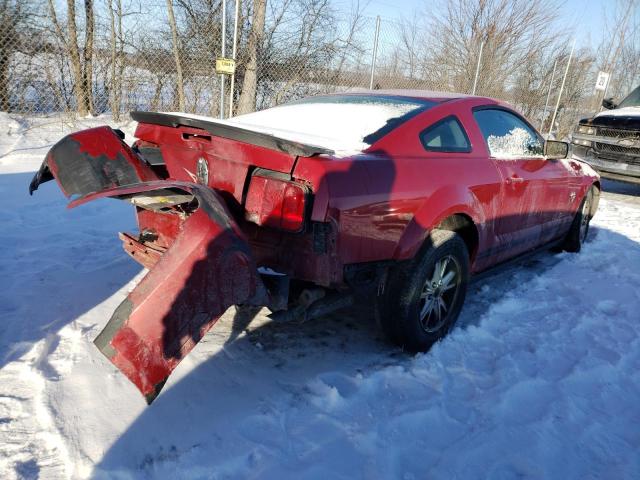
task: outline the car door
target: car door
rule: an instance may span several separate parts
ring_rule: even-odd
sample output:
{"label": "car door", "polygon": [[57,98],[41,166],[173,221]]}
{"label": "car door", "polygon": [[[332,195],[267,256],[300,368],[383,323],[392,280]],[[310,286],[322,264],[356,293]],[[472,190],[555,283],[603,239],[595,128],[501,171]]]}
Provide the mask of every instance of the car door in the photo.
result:
{"label": "car door", "polygon": [[474,109],[473,115],[482,133],[490,157],[502,177],[501,200],[499,210],[496,214],[494,224],[494,231],[500,246],[499,257],[504,260],[548,242],[555,233],[551,226],[561,210],[560,196],[568,187],[568,180],[563,167],[545,159],[543,154],[544,140],[528,122],[514,112],[502,107],[491,106]]}

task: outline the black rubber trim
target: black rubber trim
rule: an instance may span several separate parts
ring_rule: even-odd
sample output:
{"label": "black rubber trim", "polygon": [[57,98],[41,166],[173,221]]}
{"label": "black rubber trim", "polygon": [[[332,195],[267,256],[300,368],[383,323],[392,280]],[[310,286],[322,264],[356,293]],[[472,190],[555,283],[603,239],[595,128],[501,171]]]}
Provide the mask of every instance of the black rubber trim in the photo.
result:
{"label": "black rubber trim", "polygon": [[153,112],[135,111],[130,114],[132,119],[140,123],[152,124],[176,128],[182,126],[202,129],[216,136],[233,140],[287,153],[292,155],[307,157],[320,154],[335,155],[334,151],[330,149],[279,138],[273,135],[226,124],[183,116]]}

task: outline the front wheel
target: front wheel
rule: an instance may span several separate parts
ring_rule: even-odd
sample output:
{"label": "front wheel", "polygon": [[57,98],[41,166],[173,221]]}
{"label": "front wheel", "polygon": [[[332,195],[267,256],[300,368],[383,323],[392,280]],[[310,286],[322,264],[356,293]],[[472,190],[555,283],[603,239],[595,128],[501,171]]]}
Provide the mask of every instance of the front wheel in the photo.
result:
{"label": "front wheel", "polygon": [[393,342],[410,351],[426,351],[449,331],[459,316],[465,298],[469,274],[469,255],[464,241],[455,232],[443,230],[434,230],[415,259],[392,270],[386,283],[385,292],[379,297],[376,312],[379,322],[387,335]]}
{"label": "front wheel", "polygon": [[578,253],[581,250],[582,244],[586,242],[588,236],[593,207],[594,198],[595,194],[594,189],[596,187],[591,187],[585,195],[578,211],[575,216],[569,231],[562,246],[565,251]]}

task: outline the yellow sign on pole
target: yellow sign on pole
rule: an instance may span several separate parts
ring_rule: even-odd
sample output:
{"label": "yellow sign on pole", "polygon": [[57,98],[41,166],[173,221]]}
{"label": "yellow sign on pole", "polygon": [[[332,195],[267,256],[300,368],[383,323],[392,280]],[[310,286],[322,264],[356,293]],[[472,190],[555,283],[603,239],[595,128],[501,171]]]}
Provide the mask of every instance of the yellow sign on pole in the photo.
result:
{"label": "yellow sign on pole", "polygon": [[235,71],[235,60],[231,58],[217,57],[215,67],[217,75],[218,74],[233,75]]}

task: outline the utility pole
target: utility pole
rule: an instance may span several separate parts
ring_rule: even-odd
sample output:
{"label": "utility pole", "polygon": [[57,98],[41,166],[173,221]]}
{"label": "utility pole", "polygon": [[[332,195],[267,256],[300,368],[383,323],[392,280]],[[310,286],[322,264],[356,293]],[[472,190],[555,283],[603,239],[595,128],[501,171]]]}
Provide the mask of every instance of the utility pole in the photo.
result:
{"label": "utility pole", "polygon": [[[234,29],[233,40],[232,53],[232,57],[235,63],[237,52],[237,40],[238,30],[239,16],[241,0],[235,0],[235,8]],[[234,98],[235,78],[235,67],[234,72],[231,76],[230,84],[229,103],[229,118],[233,116],[233,102]]]}
{"label": "utility pole", "polygon": [[557,113],[561,99],[567,76],[571,62],[575,46],[576,40],[575,42],[575,38],[572,46],[563,78],[560,90],[549,129],[548,136],[550,136],[552,131],[553,126],[557,115]]}
{"label": "utility pole", "polygon": [[374,43],[373,47],[371,68],[370,77],[370,82],[369,89],[372,90],[373,88],[374,79],[376,63],[378,47],[379,38],[380,22],[380,16],[376,16],[376,25],[374,39]]}
{"label": "utility pole", "polygon": [[[221,56],[224,58],[226,54],[226,0],[222,0],[222,22],[221,37],[222,35],[221,44],[222,44],[221,51],[222,49]],[[225,86],[225,75],[220,73],[220,119],[224,119],[224,108]]]}
{"label": "utility pole", "polygon": [[472,92],[472,95],[475,95],[479,74],[481,62],[483,51],[484,41],[481,41],[479,53],[477,63],[474,81]]}

